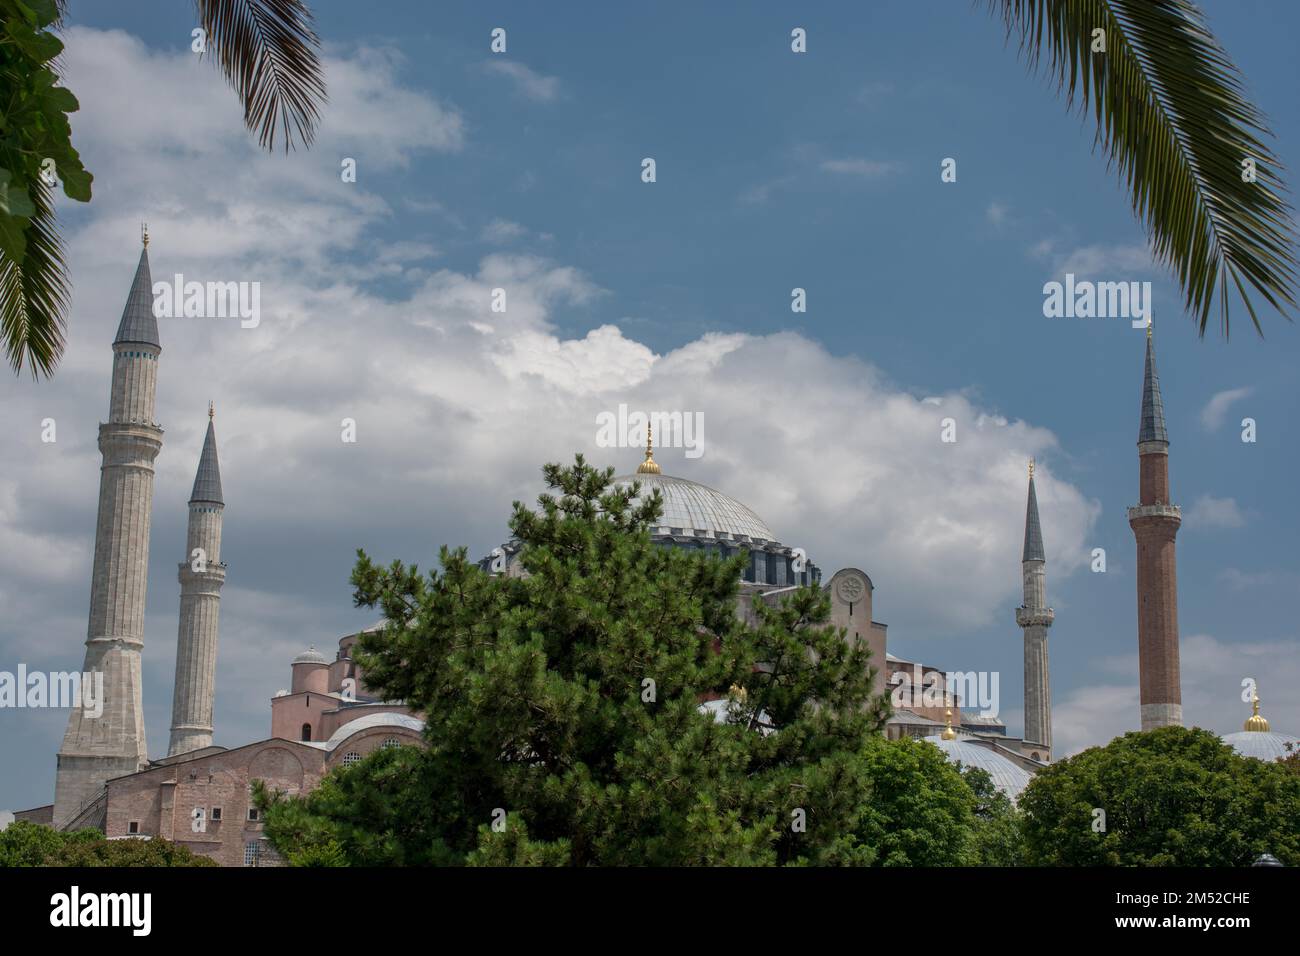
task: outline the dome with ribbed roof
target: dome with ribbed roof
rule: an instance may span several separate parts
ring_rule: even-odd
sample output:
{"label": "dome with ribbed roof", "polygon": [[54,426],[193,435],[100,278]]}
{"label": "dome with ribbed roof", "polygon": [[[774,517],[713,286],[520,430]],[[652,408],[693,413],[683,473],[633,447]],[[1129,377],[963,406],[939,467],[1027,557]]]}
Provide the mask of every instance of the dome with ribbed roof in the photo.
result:
{"label": "dome with ribbed roof", "polygon": [[941,749],[949,762],[967,767],[978,767],[988,773],[994,785],[1014,802],[1032,778],[1029,772],[1008,758],[994,751],[959,737],[949,740],[938,735],[923,738]]}
{"label": "dome with ribbed roof", "polygon": [[747,506],[726,494],[694,481],[657,473],[638,473],[617,477],[614,484],[624,486],[639,481],[643,498],[658,489],[663,502],[662,513],[656,525],[657,530],[668,529],[665,533],[693,535],[701,531],[714,535],[743,536],[754,540],[775,541],[776,537],[763,520]]}
{"label": "dome with ribbed roof", "polygon": [[[1234,749],[1237,754],[1270,762],[1289,756],[1293,752],[1300,751],[1300,739],[1287,734],[1268,731],[1250,731],[1244,730],[1222,736],[1222,740]],[[1292,749],[1288,750],[1288,743]]]}
{"label": "dome with ribbed roof", "polygon": [[312,663],[326,664],[330,663],[328,659],[317,651],[313,646],[293,659],[293,664]]}

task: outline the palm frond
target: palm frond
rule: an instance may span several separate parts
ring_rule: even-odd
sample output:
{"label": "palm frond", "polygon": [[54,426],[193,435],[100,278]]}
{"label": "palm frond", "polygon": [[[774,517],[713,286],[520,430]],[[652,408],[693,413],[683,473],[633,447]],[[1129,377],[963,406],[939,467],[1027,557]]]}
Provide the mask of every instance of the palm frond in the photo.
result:
{"label": "palm frond", "polygon": [[[1067,106],[1093,112],[1097,126],[1096,141],[1127,185],[1136,215],[1146,228],[1156,259],[1172,267],[1202,337],[1217,294],[1223,336],[1229,336],[1229,292],[1235,288],[1260,335],[1263,331],[1249,293],[1251,289],[1285,317],[1295,306],[1295,230],[1282,176],[1283,166],[1262,140],[1273,137],[1262,114],[1247,100],[1241,74],[1211,33],[1200,10],[1189,0],[986,0],[991,10],[1000,14],[1032,70],[1043,68],[1067,94]],[[1243,159],[1256,162],[1256,182],[1243,180]],[[1094,29],[1104,30],[1105,53],[1092,51]]]}
{"label": "palm frond", "polygon": [[5,343],[6,358],[17,375],[28,364],[34,378],[52,375],[64,350],[69,287],[62,243],[57,231],[50,187],[39,181],[31,192],[36,213],[30,218],[26,236],[26,251],[21,263],[0,252],[0,337]]}
{"label": "palm frond", "polygon": [[326,89],[317,52],[320,41],[311,26],[312,15],[303,0],[195,0],[199,19],[217,63],[243,104],[247,128],[258,133],[260,145],[273,150],[277,133],[281,130],[286,151],[295,145],[295,137],[307,146],[312,142],[319,117],[318,106],[326,100]]}

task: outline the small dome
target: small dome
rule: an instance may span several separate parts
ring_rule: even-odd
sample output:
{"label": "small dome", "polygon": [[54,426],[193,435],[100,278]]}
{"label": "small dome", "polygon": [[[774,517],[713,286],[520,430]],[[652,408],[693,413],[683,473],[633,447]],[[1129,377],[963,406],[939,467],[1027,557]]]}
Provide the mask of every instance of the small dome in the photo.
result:
{"label": "small dome", "polygon": [[938,735],[923,738],[941,749],[950,763],[959,763],[966,767],[978,767],[988,773],[994,785],[1015,802],[1032,777],[1030,773],[1006,757],[994,751],[960,738],[948,740]]}
{"label": "small dome", "polygon": [[[1237,754],[1270,762],[1286,757],[1300,749],[1300,739],[1287,734],[1268,731],[1245,730],[1222,736],[1223,741],[1234,749]],[[1294,750],[1287,750],[1287,744],[1293,746]]]}
{"label": "small dome", "polygon": [[306,663],[319,664],[328,664],[329,662],[325,657],[315,650],[314,644],[310,649],[298,655],[292,662],[294,665]]}
{"label": "small dome", "polygon": [[681,528],[686,535],[698,530],[739,535],[766,541],[777,541],[775,535],[757,514],[740,502],[721,492],[693,481],[656,473],[639,473],[614,478],[615,486],[625,486],[635,481],[640,483],[643,496],[658,489],[662,498],[662,512],[656,527]]}

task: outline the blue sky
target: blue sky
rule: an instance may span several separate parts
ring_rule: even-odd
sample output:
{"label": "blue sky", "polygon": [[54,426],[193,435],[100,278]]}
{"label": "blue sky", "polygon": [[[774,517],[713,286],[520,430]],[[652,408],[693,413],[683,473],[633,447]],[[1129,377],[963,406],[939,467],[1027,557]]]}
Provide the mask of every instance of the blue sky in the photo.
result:
{"label": "blue sky", "polygon": [[[1058,609],[1050,646],[1057,742],[1075,749],[1137,726],[1133,541],[1123,509],[1137,501],[1136,437],[1144,334],[1122,319],[1044,319],[1042,284],[1067,272],[1153,283],[1157,349],[1171,440],[1172,489],[1185,514],[1178,553],[1187,719],[1227,733],[1246,717],[1239,680],[1256,676],[1273,728],[1300,732],[1300,640],[1295,627],[1297,329],[1268,313],[1262,341],[1238,307],[1232,339],[1197,335],[1166,272],[1152,264],[1123,190],[1092,146],[1092,129],[1007,47],[999,23],[973,4],[822,3],[813,14],[772,3],[623,6],[384,3],[380,7],[314,0],[332,98],[311,153],[260,156],[241,131],[232,93],[189,52],[190,6],[142,0],[122,8],[73,2],[68,83],[84,104],[73,134],[96,178],[94,203],[60,207],[76,288],[67,362],[52,383],[0,380],[0,398],[20,424],[57,413],[66,439],[44,450],[26,425],[0,439],[0,525],[8,530],[8,585],[0,584],[0,667],[77,668],[84,634],[98,462],[92,428],[105,414],[111,336],[135,266],[137,221],[150,219],[155,278],[177,272],[262,281],[268,317],[261,330],[164,326],[158,405],[167,433],[155,498],[145,686],[151,753],[166,747],[184,506],[212,396],[228,500],[217,742],[233,746],[269,732],[269,693],[288,683],[288,659],[309,641],[324,647],[373,619],[352,608],[346,578],[355,547],[428,565],[444,541],[483,555],[502,538],[510,501],[538,493],[537,465],[579,451],[628,472],[636,454],[595,449],[591,414],[620,402],[704,411],[712,444],[698,463],[669,448],[658,456],[668,473],[704,481],[752,505],[789,545],[804,544],[827,572],[852,563],[871,574],[893,652],[950,668],[1000,670],[1005,719],[1019,729],[1020,635],[1014,626],[1026,456],[1038,455],[1050,601]],[[1274,152],[1294,168],[1299,134],[1294,4],[1204,2],[1205,12],[1277,135]],[[3,711],[1,807],[48,803],[64,715]],[[522,310],[483,347],[473,329],[480,290],[518,283]],[[945,459],[932,395],[959,420],[959,446]],[[336,449],[338,418],[362,409],[360,448]],[[1090,574],[1084,562],[1094,546],[1108,550],[1108,573]],[[1215,396],[1244,389],[1217,420],[1205,411]],[[358,158],[357,184],[337,181],[343,156]],[[791,27],[807,28],[809,53],[790,53]],[[508,53],[489,54],[489,31],[507,28]],[[1259,442],[1243,445],[1236,422],[1256,418]],[[808,313],[790,312],[794,286],[807,289]],[[957,159],[957,183],[939,181],[942,158]],[[656,158],[657,183],[639,181],[644,156]]]}

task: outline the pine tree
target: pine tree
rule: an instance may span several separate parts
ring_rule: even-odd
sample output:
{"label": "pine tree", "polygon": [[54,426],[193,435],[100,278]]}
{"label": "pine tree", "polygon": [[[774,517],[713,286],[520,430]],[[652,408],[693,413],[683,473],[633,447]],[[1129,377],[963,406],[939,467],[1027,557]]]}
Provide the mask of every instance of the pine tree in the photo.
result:
{"label": "pine tree", "polygon": [[[425,714],[425,748],[395,748],[333,774],[305,800],[265,796],[268,835],[287,854],[335,845],[357,864],[765,865],[887,862],[871,844],[909,812],[937,834],[929,847],[892,847],[889,862],[961,862],[967,852],[974,796],[937,751],[908,758],[907,781],[944,796],[935,807],[883,803],[869,821],[862,809],[880,791],[881,754],[921,744],[886,744],[880,736],[889,701],[870,692],[875,673],[867,649],[830,624],[830,598],[817,587],[798,589],[774,607],[757,602],[757,626],[746,625],[735,610],[744,556],[730,559],[655,545],[649,535],[663,505],[657,493],[638,499],[639,488],[612,486],[613,469],[597,471],[578,456],[573,467],[545,466],[548,491],[532,511],[516,501],[509,527],[520,544],[522,575],[489,576],[467,559],[465,549],[441,550],[439,569],[427,574],[398,561],[383,569],[360,551],[353,578],[357,606],[382,609],[387,625],[362,637],[356,654],[369,687],[386,699],[400,699]],[[722,701],[725,723],[700,708],[709,699]]]}

